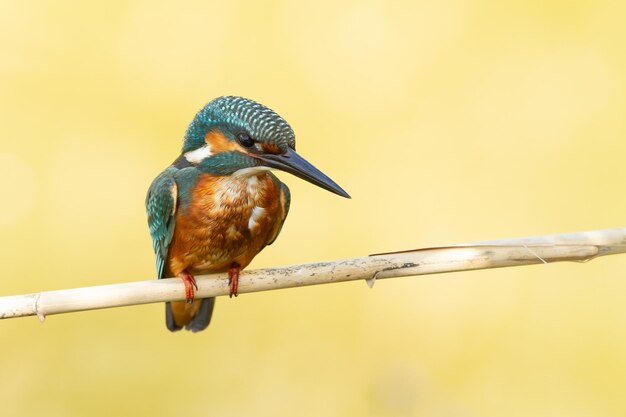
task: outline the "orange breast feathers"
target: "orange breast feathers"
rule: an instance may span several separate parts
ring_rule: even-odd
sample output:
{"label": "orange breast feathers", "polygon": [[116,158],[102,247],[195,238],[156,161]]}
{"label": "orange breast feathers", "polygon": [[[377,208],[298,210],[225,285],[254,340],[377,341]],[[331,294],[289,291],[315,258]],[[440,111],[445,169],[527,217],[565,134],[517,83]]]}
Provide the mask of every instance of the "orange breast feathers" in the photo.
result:
{"label": "orange breast feathers", "polygon": [[172,275],[176,275],[184,270],[195,273],[225,272],[233,262],[237,262],[242,268],[247,266],[258,252],[272,240],[278,232],[285,216],[280,184],[276,178],[267,171],[254,175],[234,175],[222,177],[215,177],[205,174],[201,176],[191,194],[190,202],[187,207],[179,207],[175,217],[175,228],[169,250],[167,264]]}

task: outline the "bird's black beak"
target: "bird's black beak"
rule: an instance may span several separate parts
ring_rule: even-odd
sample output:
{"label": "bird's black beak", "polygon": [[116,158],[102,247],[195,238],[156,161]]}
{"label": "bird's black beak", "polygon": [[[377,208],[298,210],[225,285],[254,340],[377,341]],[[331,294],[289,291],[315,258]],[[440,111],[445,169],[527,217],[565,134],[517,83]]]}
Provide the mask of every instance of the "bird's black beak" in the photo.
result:
{"label": "bird's black beak", "polygon": [[263,161],[266,166],[288,172],[298,177],[329,191],[346,198],[351,198],[348,193],[331,179],[299,155],[293,149],[288,148],[287,152],[280,154],[269,154],[257,155],[257,158]]}

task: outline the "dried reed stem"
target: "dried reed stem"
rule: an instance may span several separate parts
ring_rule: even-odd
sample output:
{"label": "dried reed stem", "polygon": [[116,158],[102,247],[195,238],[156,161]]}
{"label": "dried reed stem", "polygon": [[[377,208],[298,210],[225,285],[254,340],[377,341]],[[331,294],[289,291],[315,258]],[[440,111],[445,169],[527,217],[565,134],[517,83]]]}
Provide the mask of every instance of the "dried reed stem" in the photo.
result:
{"label": "dried reed stem", "polygon": [[[377,279],[458,271],[526,265],[562,261],[586,261],[595,257],[626,252],[626,228],[575,233],[519,238],[436,247],[315,263],[245,271],[240,276],[239,293],[246,293],[343,281],[364,280],[371,286]],[[88,310],[185,299],[184,286],[179,278],[143,281],[43,292],[30,294],[0,297],[0,319],[37,315],[42,322],[47,315]],[[223,273],[196,277],[198,286],[197,298],[228,295],[228,277]]]}

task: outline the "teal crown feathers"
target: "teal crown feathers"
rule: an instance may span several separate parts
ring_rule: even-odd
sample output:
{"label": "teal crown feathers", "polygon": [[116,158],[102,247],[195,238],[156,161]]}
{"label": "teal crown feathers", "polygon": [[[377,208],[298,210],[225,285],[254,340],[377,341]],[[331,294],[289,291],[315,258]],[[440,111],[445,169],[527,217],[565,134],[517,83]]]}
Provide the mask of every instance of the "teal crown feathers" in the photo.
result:
{"label": "teal crown feathers", "polygon": [[295,149],[295,135],[289,124],[275,112],[267,107],[250,99],[234,96],[224,96],[215,99],[208,103],[196,115],[187,130],[183,146],[183,153],[204,145],[204,139],[207,132],[212,129],[220,129],[232,141],[238,133],[247,133],[253,138],[277,145],[282,149],[290,148]]}

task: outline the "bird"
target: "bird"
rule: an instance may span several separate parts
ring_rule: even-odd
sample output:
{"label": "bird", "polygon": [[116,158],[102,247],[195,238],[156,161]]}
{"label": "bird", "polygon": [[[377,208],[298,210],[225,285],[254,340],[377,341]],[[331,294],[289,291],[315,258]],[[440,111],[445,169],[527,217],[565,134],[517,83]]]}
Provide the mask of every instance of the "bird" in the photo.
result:
{"label": "bird", "polygon": [[181,153],[174,162],[156,177],[150,185],[145,201],[149,229],[156,258],[157,278],[178,277],[184,283],[186,300],[166,302],[166,327],[173,332],[183,329],[198,333],[210,324],[215,302],[214,297],[195,300],[196,274],[228,272],[230,297],[238,295],[239,274],[265,246],[272,244],[280,232],[290,208],[290,190],[270,171],[275,170],[285,171],[342,197],[350,198],[349,194],[295,151],[296,144],[294,131],[288,123],[273,110],[253,100],[236,96],[222,96],[211,101],[199,111],[189,125],[184,136]]}

